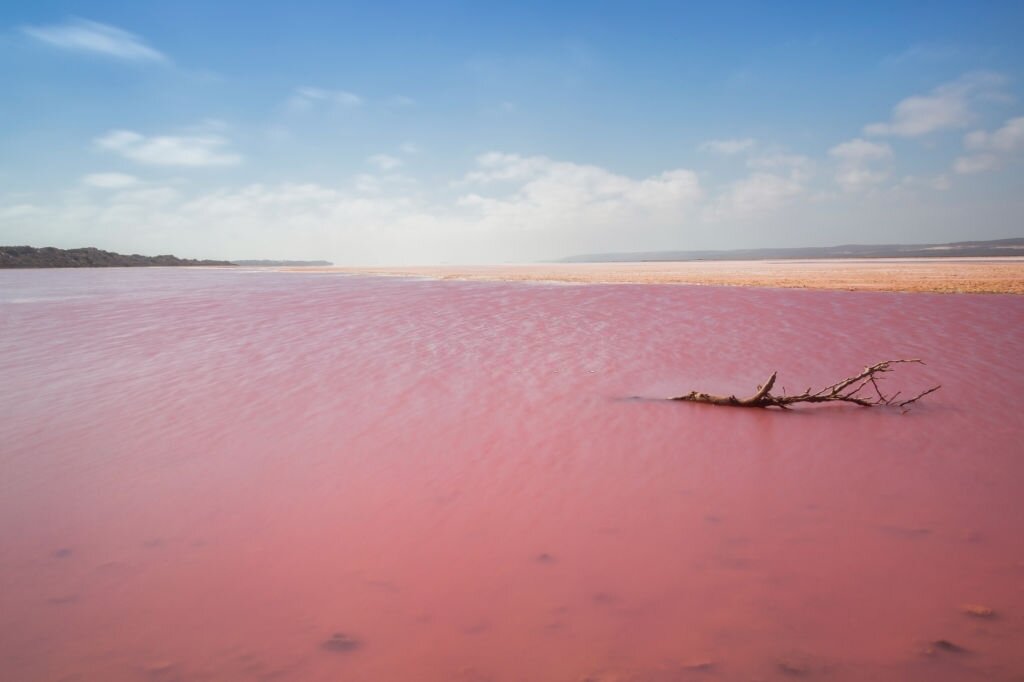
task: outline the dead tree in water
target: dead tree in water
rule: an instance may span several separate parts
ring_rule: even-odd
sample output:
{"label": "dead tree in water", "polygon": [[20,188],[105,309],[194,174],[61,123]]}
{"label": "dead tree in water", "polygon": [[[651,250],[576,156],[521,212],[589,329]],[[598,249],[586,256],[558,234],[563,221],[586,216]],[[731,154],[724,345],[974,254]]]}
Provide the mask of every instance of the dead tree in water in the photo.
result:
{"label": "dead tree in water", "polygon": [[760,408],[777,407],[785,409],[796,403],[847,402],[867,407],[880,406],[892,406],[902,408],[939,389],[939,385],[930,388],[909,399],[897,400],[900,394],[885,395],[878,384],[882,374],[893,371],[892,365],[903,363],[925,364],[919,359],[886,360],[865,368],[858,374],[814,392],[809,387],[804,393],[793,395],[772,395],[771,391],[776,381],[777,372],[773,372],[766,382],[758,387],[754,394],[745,398],[738,398],[734,395],[724,396],[693,391],[688,394],[669,398],[674,400],[725,406]]}

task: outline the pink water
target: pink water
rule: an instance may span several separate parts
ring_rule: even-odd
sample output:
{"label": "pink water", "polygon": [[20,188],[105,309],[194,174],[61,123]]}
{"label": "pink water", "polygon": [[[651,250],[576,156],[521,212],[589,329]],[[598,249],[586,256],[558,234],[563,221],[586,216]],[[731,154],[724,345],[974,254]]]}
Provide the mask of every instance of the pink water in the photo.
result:
{"label": "pink water", "polygon": [[[1024,667],[1024,298],[659,286],[572,286],[420,281],[323,275],[168,269],[0,272],[0,680],[594,681],[741,680],[1020,680]],[[894,390],[944,386],[909,413],[830,406],[781,414],[646,400],[696,389],[725,392],[751,390],[774,368],[790,391],[832,382],[878,359],[924,357],[928,366],[902,368],[889,381]],[[965,603],[991,607],[995,618],[964,614]]]}

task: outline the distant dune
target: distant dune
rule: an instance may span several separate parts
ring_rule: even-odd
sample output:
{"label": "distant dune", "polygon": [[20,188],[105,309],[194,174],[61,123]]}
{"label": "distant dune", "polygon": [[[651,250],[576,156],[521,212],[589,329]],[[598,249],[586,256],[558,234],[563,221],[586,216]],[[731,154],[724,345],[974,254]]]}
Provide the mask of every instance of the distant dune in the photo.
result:
{"label": "distant dune", "polygon": [[0,268],[65,268],[88,267],[135,267],[158,266],[233,266],[227,261],[184,259],[170,255],[144,256],[136,254],[125,255],[93,248],[62,249],[51,247],[36,248],[28,246],[0,246]]}
{"label": "distant dune", "polygon": [[1024,256],[1024,237],[997,240],[956,242],[941,244],[889,245],[847,245],[824,247],[744,249],[740,250],[669,251],[590,254],[571,256],[560,262],[644,262],[697,261],[705,260],[718,261],[739,261],[784,259],[788,260],[803,259],[897,258],[962,257],[993,257]]}

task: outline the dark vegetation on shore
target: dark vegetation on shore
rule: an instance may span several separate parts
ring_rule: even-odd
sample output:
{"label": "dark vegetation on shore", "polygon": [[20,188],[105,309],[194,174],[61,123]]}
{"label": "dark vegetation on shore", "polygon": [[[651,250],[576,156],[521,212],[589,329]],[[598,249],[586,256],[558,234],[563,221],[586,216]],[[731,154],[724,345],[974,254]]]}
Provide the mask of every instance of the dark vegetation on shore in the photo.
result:
{"label": "dark vegetation on shore", "polygon": [[36,248],[28,246],[0,246],[0,268],[62,268],[85,267],[135,267],[158,266],[234,266],[228,261],[184,259],[170,255],[144,256],[136,254],[125,255],[93,248],[62,249],[51,247]]}
{"label": "dark vegetation on shore", "polygon": [[846,245],[826,247],[776,248],[706,251],[667,251],[594,254],[571,256],[561,262],[659,262],[712,260],[717,261],[729,260],[816,259],[867,258],[992,257],[1024,256],[1024,237],[997,240],[956,242],[943,244],[891,245]]}

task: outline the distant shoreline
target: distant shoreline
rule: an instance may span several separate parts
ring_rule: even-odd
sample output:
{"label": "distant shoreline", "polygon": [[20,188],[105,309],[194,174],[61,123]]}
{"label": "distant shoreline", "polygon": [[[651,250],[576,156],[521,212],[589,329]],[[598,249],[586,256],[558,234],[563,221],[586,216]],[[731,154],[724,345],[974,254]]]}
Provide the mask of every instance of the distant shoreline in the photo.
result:
{"label": "distant shoreline", "polygon": [[230,261],[184,259],[171,255],[145,256],[134,254],[127,255],[106,251],[91,247],[72,249],[61,249],[53,247],[9,246],[0,246],[0,269],[56,268],[152,267],[204,267],[208,266],[227,267],[236,267]]}
{"label": "distant shoreline", "polygon": [[820,247],[799,247],[720,250],[635,252],[625,253],[606,253],[572,256],[558,261],[580,263],[648,262],[785,260],[923,258],[992,257],[1024,256],[1024,237],[1002,239],[920,244],[878,244],[872,245],[854,244]]}
{"label": "distant shoreline", "polygon": [[283,267],[279,271],[428,278],[440,280],[492,281],[582,284],[675,284],[899,292],[1024,294],[1024,256],[1007,257],[945,258],[823,259],[726,261],[563,263],[479,266],[344,267],[291,269]]}
{"label": "distant shoreline", "polygon": [[245,260],[203,260],[179,258],[172,255],[144,256],[137,254],[126,255],[90,247],[71,249],[62,249],[54,247],[0,246],[0,268],[95,268],[118,267],[326,267],[334,265],[328,260],[291,260],[273,259]]}

